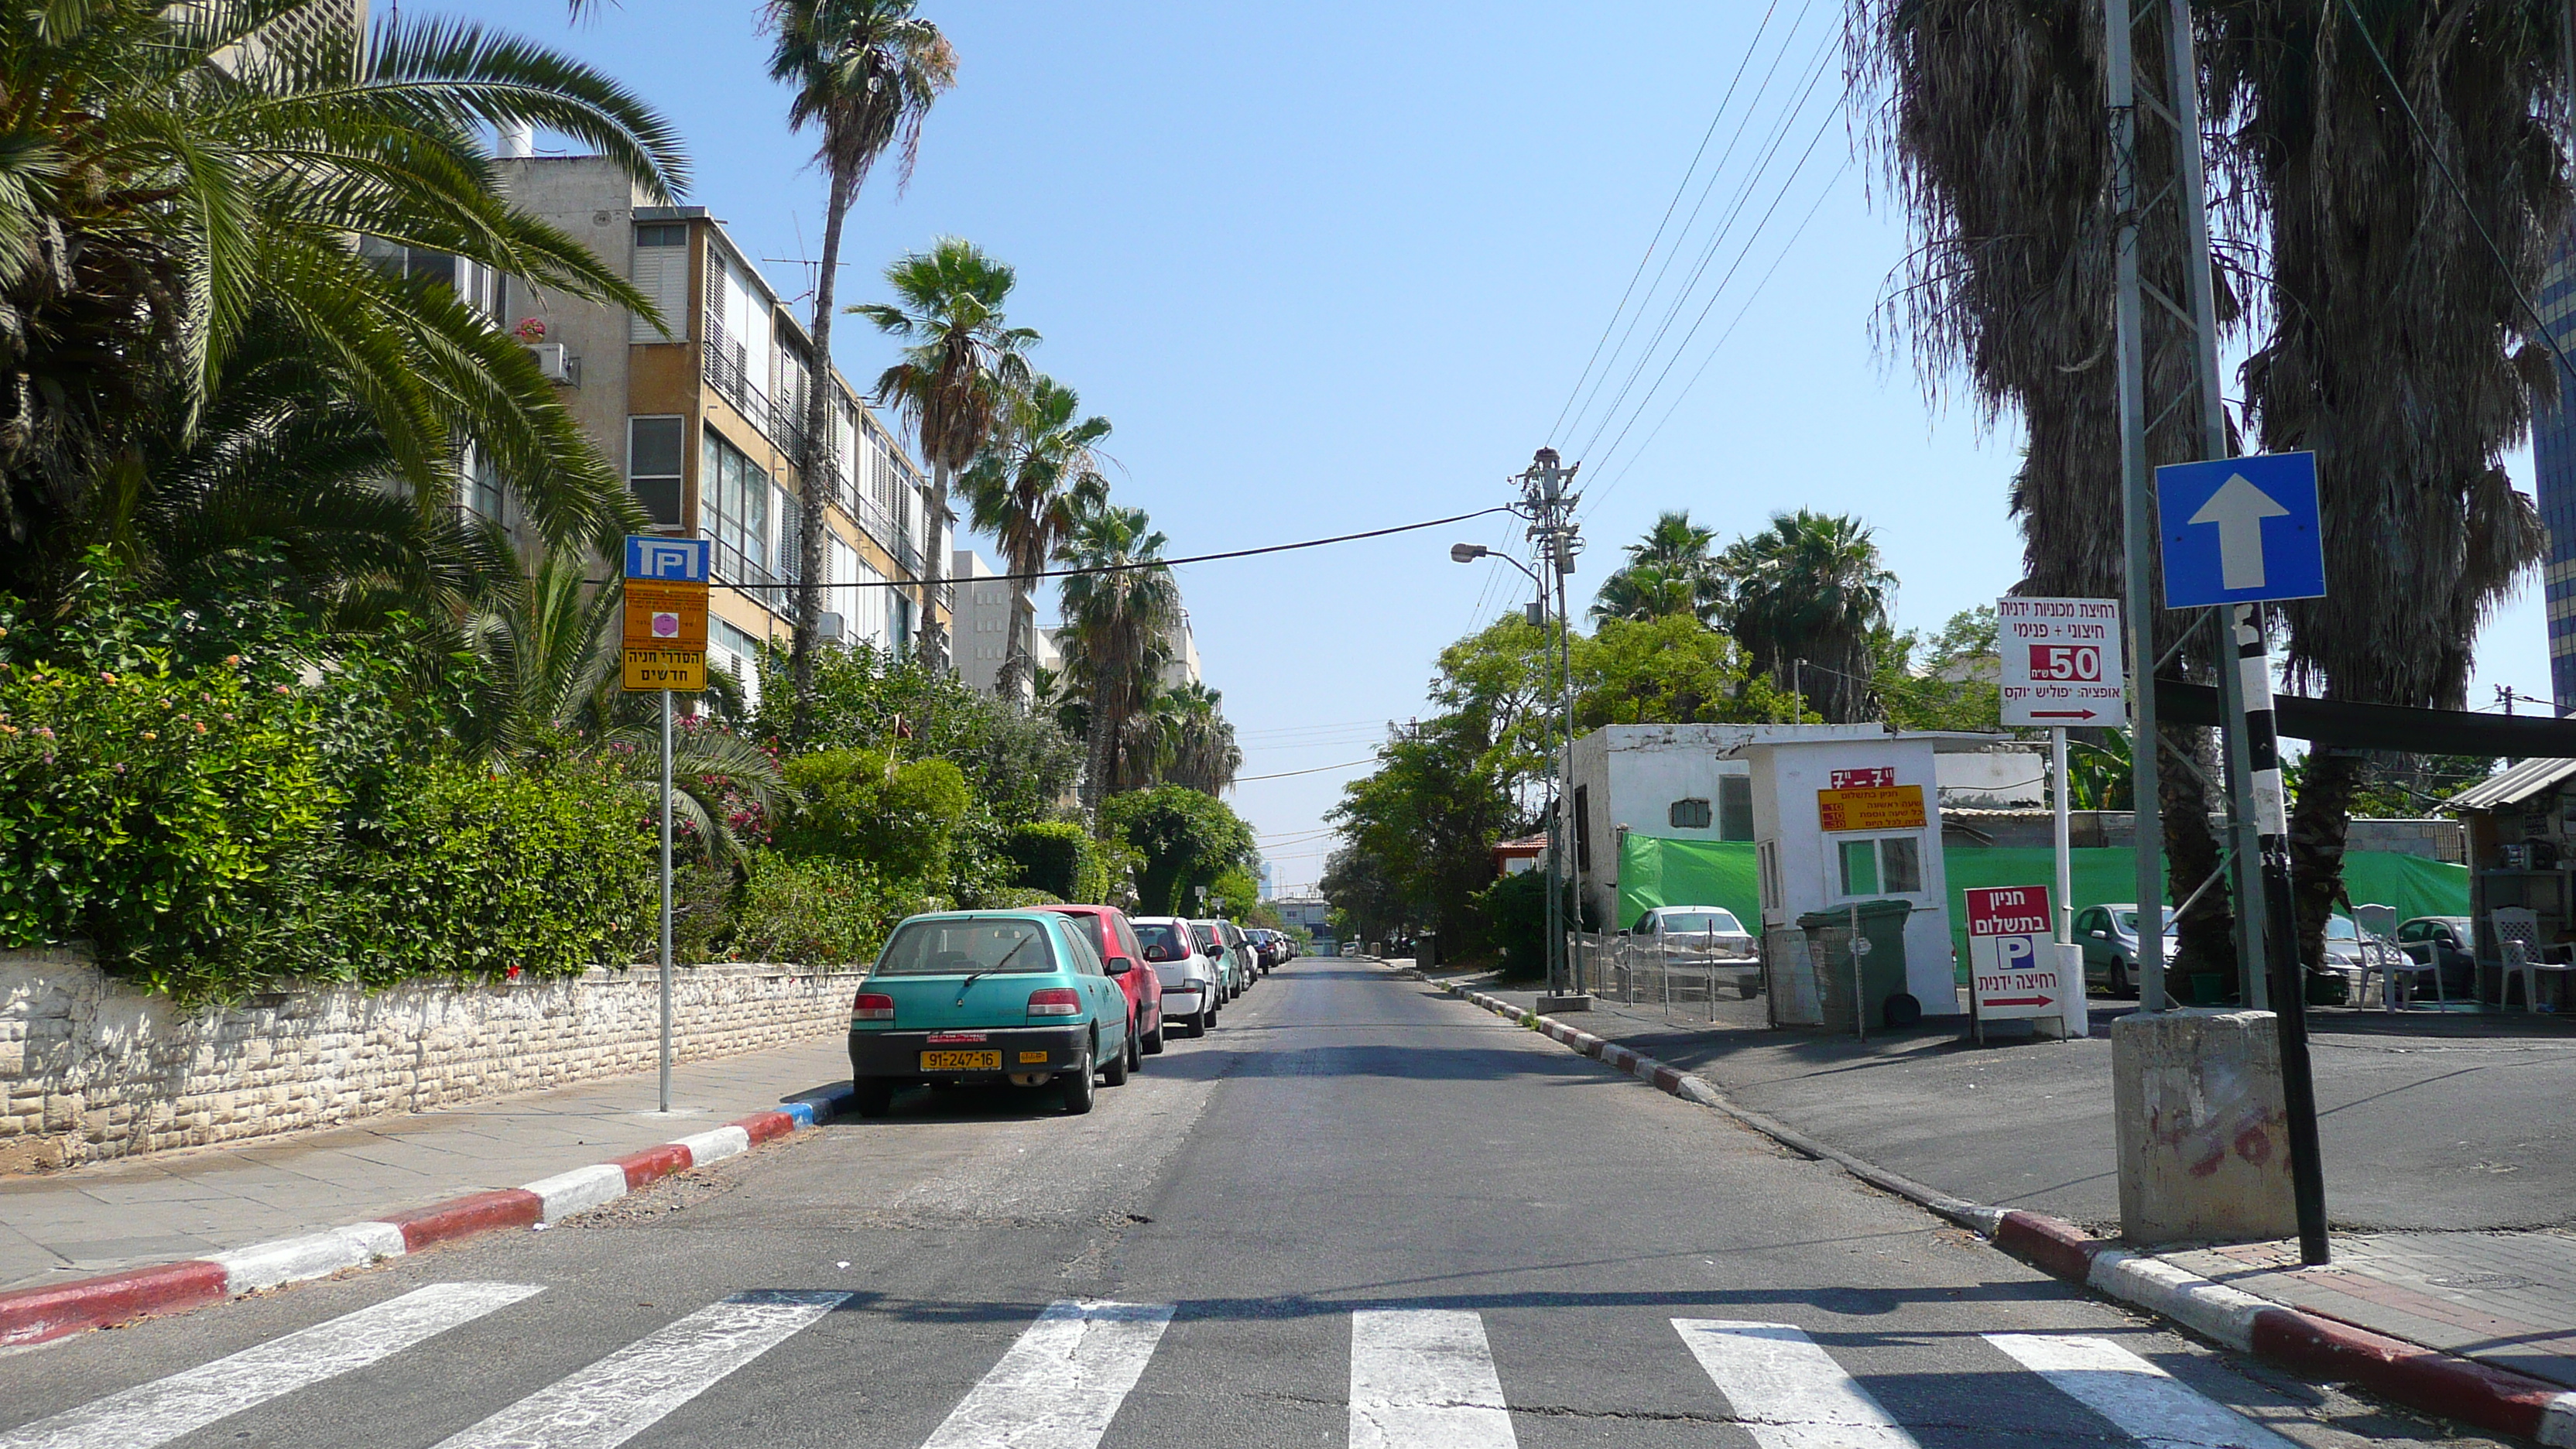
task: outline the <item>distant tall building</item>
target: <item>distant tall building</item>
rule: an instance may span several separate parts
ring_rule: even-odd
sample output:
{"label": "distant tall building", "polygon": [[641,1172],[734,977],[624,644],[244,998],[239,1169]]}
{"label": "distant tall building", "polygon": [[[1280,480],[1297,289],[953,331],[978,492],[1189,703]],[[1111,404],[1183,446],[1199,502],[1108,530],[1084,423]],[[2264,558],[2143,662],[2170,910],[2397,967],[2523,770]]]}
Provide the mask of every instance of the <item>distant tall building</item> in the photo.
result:
{"label": "distant tall building", "polygon": [[[2559,369],[2558,406],[2536,409],[2533,433],[2538,505],[2548,535],[2544,582],[2553,703],[2559,716],[2576,713],[2576,385]],[[2558,348],[2576,354],[2576,256],[2564,247],[2545,275],[2538,308]]]}

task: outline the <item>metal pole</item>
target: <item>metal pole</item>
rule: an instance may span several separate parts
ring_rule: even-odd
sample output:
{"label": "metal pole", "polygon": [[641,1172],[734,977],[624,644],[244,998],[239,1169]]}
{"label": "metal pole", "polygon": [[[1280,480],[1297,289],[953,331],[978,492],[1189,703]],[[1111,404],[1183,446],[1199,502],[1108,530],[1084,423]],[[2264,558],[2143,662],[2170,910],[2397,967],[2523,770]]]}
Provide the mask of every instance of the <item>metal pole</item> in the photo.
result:
{"label": "metal pole", "polygon": [[[1565,578],[1571,558],[1562,554],[1567,543],[1562,532],[1556,536],[1560,557],[1555,575],[1560,666],[1560,710],[1563,750],[1560,760],[1560,814],[1573,809],[1575,798],[1572,777],[1572,746],[1574,742],[1573,691],[1570,657],[1570,625]],[[1573,851],[1574,876],[1577,886],[1574,920],[1570,924],[1575,935],[1569,962],[1572,992],[1578,995],[1588,994],[1588,982],[1580,936],[1583,868],[1579,852],[1577,826],[1568,820],[1568,849]]]}
{"label": "metal pole", "polygon": [[[1566,995],[1562,901],[1565,797],[1560,772],[1551,771],[1556,800],[1550,814],[1545,919],[1548,936],[1546,953],[1548,990],[1551,996]],[[1548,608],[1548,592],[1545,579],[1537,579],[1538,604],[1543,622]],[[1546,641],[1542,631],[1543,648]]]}
{"label": "metal pole", "polygon": [[659,1022],[659,1110],[667,1114],[671,1109],[672,1033],[672,770],[673,692],[662,690],[660,803]]}
{"label": "metal pole", "polygon": [[2072,892],[2070,806],[2068,784],[2068,739],[2066,727],[2052,727],[2052,795],[2054,822],[2055,883],[2056,887],[2055,936],[2059,945],[2071,944]]}
{"label": "metal pole", "polygon": [[[2208,460],[2232,456],[2223,405],[2215,335],[2215,287],[2210,265],[2202,139],[2189,0],[2166,0],[2167,92],[2176,132],[2177,199],[2186,297],[2194,332],[2191,354],[2201,418],[2200,456]],[[2230,661],[2230,637],[2220,638],[2218,651],[2231,843],[2234,848],[2234,899],[2241,1001],[2255,1010],[2266,1007],[2264,893],[2251,793],[2245,714],[2248,698]]]}
{"label": "metal pole", "polygon": [[2304,974],[2294,935],[2284,807],[2267,649],[2257,606],[2237,605],[2227,607],[2248,709],[2246,731],[2253,786],[2251,804],[2261,843],[2273,1003],[2281,1064],[2294,1195],[2303,1263],[2314,1267],[2331,1261],[2316,1108],[2305,1018]]}
{"label": "metal pole", "polygon": [[[2122,517],[2125,540],[2125,594],[2133,675],[2132,748],[2137,900],[2143,922],[2156,922],[2164,896],[2154,674],[2157,657],[2153,579],[2155,544],[2151,462],[2147,451],[2138,237],[2137,123],[2129,0],[2104,0],[2107,98],[2112,128],[2112,193],[2118,219],[2115,243],[2115,348],[2123,478]],[[2142,929],[2138,934],[2139,1008],[2150,1013],[2167,1007],[2162,931]]]}

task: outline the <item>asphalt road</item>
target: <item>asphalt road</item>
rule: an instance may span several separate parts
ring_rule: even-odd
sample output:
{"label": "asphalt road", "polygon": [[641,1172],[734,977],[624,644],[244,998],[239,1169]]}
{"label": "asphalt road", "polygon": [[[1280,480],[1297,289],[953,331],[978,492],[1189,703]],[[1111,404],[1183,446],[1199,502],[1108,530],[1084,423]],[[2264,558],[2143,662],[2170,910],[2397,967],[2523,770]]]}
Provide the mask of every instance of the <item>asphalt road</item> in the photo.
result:
{"label": "asphalt road", "polygon": [[1594,1445],[1857,1449],[1896,1446],[2410,1444],[2428,1425],[2200,1348],[2044,1278],[1920,1212],[1433,990],[1359,963],[1310,959],[1264,981],[1206,1041],[1182,1041],[1080,1120],[1005,1095],[902,1098],[892,1120],[827,1127],[678,1178],[548,1231],[484,1239],[341,1278],[0,1358],[0,1449],[22,1446],[863,1446],[867,1449],[1340,1446],[1433,1449]]}

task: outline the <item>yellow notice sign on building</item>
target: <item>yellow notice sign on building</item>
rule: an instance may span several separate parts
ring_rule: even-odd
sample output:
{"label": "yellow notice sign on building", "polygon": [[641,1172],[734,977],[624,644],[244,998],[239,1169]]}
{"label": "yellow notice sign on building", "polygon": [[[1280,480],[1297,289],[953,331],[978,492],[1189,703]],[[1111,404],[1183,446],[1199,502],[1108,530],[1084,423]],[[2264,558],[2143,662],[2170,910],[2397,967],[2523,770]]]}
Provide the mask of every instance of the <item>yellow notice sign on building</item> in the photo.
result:
{"label": "yellow notice sign on building", "polygon": [[702,648],[695,649],[626,647],[623,651],[622,687],[629,691],[651,691],[700,692],[706,688],[706,651]]}
{"label": "yellow notice sign on building", "polygon": [[1900,830],[1925,828],[1927,820],[1922,786],[1918,785],[1879,786],[1821,790],[1817,791],[1820,828],[1827,832]]}

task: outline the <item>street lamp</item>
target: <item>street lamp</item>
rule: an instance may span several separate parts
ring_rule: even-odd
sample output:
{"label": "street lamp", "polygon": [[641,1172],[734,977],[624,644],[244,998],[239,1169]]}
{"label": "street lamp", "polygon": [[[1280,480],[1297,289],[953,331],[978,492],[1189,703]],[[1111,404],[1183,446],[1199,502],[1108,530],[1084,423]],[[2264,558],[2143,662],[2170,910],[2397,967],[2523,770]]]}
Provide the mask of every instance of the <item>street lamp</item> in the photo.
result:
{"label": "street lamp", "polygon": [[[1568,988],[1564,966],[1565,936],[1562,899],[1563,865],[1566,843],[1564,814],[1569,801],[1559,772],[1552,772],[1552,783],[1558,785],[1556,807],[1550,815],[1546,892],[1547,969],[1550,995],[1562,999]],[[1531,623],[1543,630],[1546,626],[1548,588],[1538,574],[1515,558],[1474,543],[1456,543],[1449,552],[1453,562],[1464,564],[1491,557],[1509,564],[1530,579],[1537,594],[1530,610]],[[1559,714],[1567,751],[1560,761],[1570,755],[1571,735],[1570,698],[1560,691]]]}

